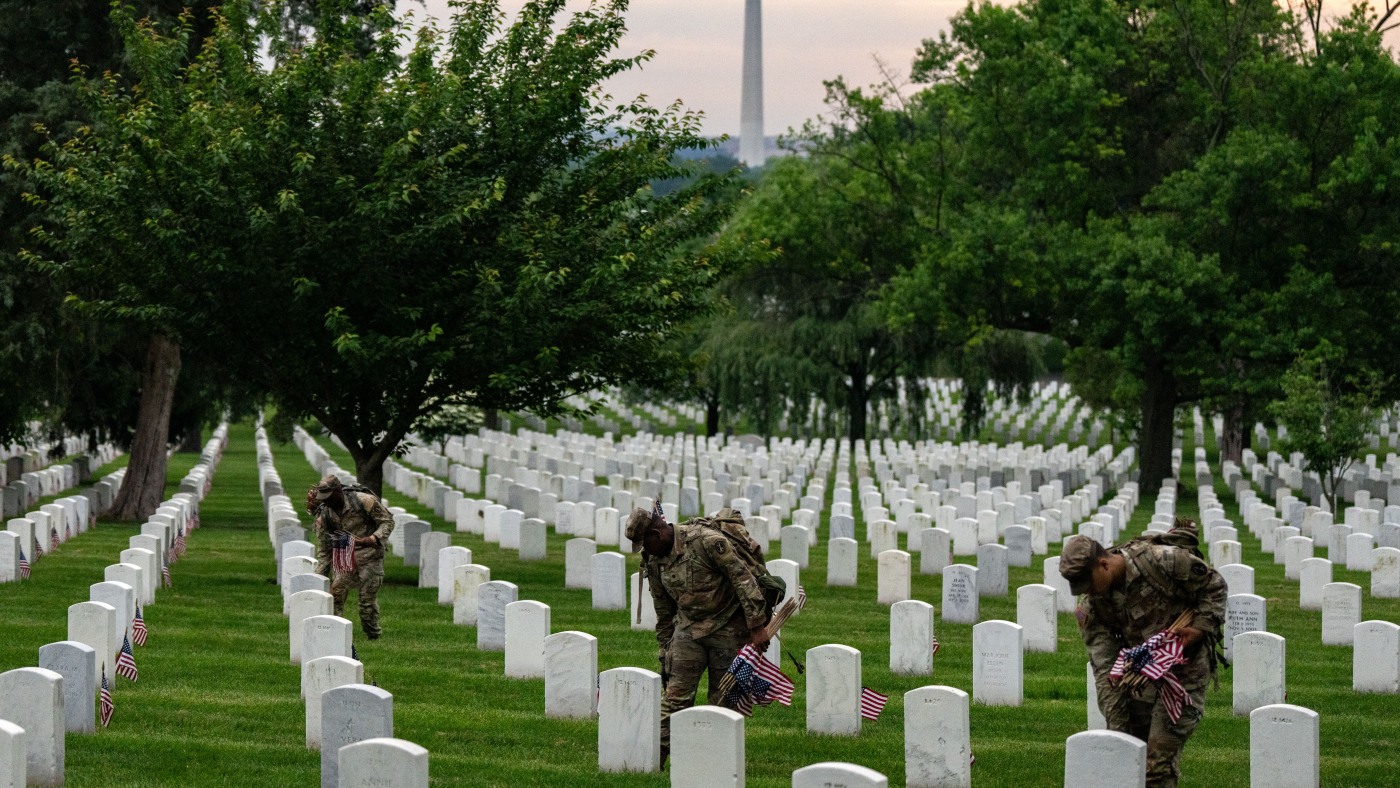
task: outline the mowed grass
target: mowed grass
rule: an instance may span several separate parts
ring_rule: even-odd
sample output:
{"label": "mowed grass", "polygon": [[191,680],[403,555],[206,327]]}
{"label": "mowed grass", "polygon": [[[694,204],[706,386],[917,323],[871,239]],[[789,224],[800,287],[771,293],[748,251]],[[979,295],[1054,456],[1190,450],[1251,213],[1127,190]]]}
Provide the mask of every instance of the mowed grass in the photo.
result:
{"label": "mowed grass", "polygon": [[[304,748],[304,706],[298,696],[299,669],[288,660],[287,634],[257,482],[251,427],[235,426],[186,557],[173,567],[174,584],[145,613],[152,637],[137,653],[141,682],[118,681],[113,727],[67,740],[67,777],[71,786],[318,786],[320,754]],[[418,589],[416,571],[391,554],[381,601],[386,637],[370,643],[357,630],[355,640],[368,679],[394,694],[395,734],[429,748],[432,785],[667,785],[669,774],[605,775],[597,771],[597,722],[545,719],[542,681],[504,679],[503,655],[475,649],[475,630],[452,625],[450,608],[437,605],[437,589]],[[747,777],[751,786],[788,786],[793,769],[823,760],[851,761],[882,771],[894,785],[903,784],[903,692],[934,683],[971,691],[971,626],[937,623],[941,649],[932,677],[900,677],[888,673],[888,609],[875,603],[875,561],[863,550],[857,588],[827,588],[825,550],[813,548],[803,579],[810,607],[783,632],[784,669],[799,685],[794,706],[762,708],[746,724]],[[1256,592],[1269,599],[1269,629],[1288,638],[1288,700],[1322,714],[1323,785],[1394,785],[1394,759],[1400,751],[1400,696],[1359,695],[1351,691],[1351,649],[1320,646],[1320,613],[1297,610],[1298,590],[1241,527],[1247,560],[1256,567]],[[972,706],[973,783],[988,786],[1050,786],[1063,784],[1064,740],[1085,726],[1084,652],[1072,616],[1062,615],[1057,653],[1025,655],[1025,705],[1016,708]],[[7,636],[0,639],[0,670],[36,664],[39,646],[66,637],[66,607],[82,600],[138,528],[106,521],[41,561],[30,582],[0,586]],[[518,584],[521,596],[551,605],[552,631],[581,630],[599,637],[599,669],[638,665],[655,670],[654,636],[630,629],[625,613],[592,610],[590,592],[563,589],[564,536],[550,535],[549,560],[531,564],[454,528],[391,491],[388,498],[449,532],[498,578]],[[841,642],[862,650],[864,684],[892,696],[882,718],[854,738],[812,736],[805,733],[804,684],[787,652],[804,661],[807,648]],[[1248,720],[1231,715],[1231,672],[1226,670],[1184,758],[1184,786],[1248,786]],[[295,504],[316,476],[298,449],[274,445],[277,468]],[[1038,566],[1012,569],[1009,597],[982,600],[982,619],[1015,619],[1015,587],[1042,580]],[[1363,585],[1363,617],[1400,621],[1400,601],[1369,598],[1369,576],[1336,568],[1333,578]],[[941,578],[915,574],[913,596],[940,606]],[[169,474],[171,494],[196,457],[176,454]],[[1136,533],[1150,520],[1151,503],[1143,502],[1129,532]],[[1193,514],[1195,493],[1183,493],[1179,510]],[[347,468],[348,456],[328,446]]]}

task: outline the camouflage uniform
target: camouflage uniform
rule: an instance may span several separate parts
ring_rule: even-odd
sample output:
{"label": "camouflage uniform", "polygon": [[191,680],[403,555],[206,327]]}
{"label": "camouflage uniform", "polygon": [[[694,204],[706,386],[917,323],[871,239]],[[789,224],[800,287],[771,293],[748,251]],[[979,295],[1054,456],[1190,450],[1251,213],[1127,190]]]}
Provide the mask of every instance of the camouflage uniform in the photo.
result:
{"label": "camouflage uniform", "polygon": [[740,648],[750,639],[749,629],[765,625],[768,618],[762,592],[753,574],[722,532],[697,523],[676,524],[672,553],[662,558],[646,556],[643,563],[657,614],[656,634],[664,673],[668,674],[661,710],[661,746],[669,747],[670,715],[693,705],[702,673],[709,672],[708,702],[721,706],[717,685]]}
{"label": "camouflage uniform", "polygon": [[[1202,717],[1208,681],[1213,675],[1213,648],[1222,633],[1228,592],[1223,577],[1190,549],[1138,540],[1108,549],[1126,558],[1126,574],[1123,586],[1102,594],[1080,596],[1076,614],[1094,672],[1099,704],[1109,729],[1127,733],[1147,742],[1147,786],[1173,788],[1180,777],[1180,752]],[[1136,694],[1110,685],[1108,674],[1121,649],[1138,645],[1170,626],[1185,609],[1196,613],[1192,626],[1207,636],[1186,664],[1173,668],[1190,701],[1173,724],[1152,683]]]}
{"label": "camouflage uniform", "polygon": [[[317,510],[315,524],[318,538],[317,555],[317,572],[332,579],[331,587],[335,615],[342,616],[350,588],[358,588],[358,600],[362,630],[372,638],[378,638],[381,632],[377,594],[384,577],[383,562],[387,540],[394,527],[393,518],[381,501],[373,495],[346,490],[343,494],[346,499],[342,512],[338,513],[323,505]],[[355,545],[356,570],[353,574],[331,573],[331,554],[334,534],[343,530],[355,537],[378,537],[378,543]],[[357,495],[361,506],[357,507],[348,498]]]}

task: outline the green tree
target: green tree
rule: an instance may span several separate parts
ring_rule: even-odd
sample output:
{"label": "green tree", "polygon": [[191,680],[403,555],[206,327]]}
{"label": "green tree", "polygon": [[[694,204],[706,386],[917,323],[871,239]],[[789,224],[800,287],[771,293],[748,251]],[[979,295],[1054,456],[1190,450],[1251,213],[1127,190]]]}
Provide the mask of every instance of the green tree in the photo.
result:
{"label": "green tree", "polygon": [[1280,442],[1281,452],[1301,452],[1306,462],[1305,469],[1316,473],[1321,482],[1324,505],[1336,512],[1336,496],[1340,481],[1366,445],[1367,434],[1374,426],[1383,381],[1373,372],[1343,374],[1344,362],[1340,349],[1324,341],[1311,351],[1299,355],[1282,379],[1283,398],[1271,404],[1268,411],[1288,430]]}

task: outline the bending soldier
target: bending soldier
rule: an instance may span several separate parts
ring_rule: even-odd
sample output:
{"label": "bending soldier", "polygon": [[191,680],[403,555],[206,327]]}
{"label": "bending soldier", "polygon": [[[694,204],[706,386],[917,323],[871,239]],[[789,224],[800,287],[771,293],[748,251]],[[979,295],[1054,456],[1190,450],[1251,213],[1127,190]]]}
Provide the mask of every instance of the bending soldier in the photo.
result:
{"label": "bending soldier", "polygon": [[[1224,578],[1199,556],[1195,522],[1179,518],[1169,534],[1147,535],[1107,549],[1093,539],[1078,534],[1066,540],[1058,567],[1079,599],[1076,614],[1095,677],[1099,704],[1109,729],[1134,735],[1148,744],[1147,785],[1154,788],[1174,788],[1180,776],[1180,753],[1203,715],[1206,687],[1214,672],[1214,646],[1222,633],[1228,592]],[[1109,681],[1109,674],[1122,648],[1137,646],[1169,627],[1187,610],[1194,614],[1190,626],[1178,629],[1188,661],[1171,669],[1182,686],[1187,700],[1175,721],[1152,681],[1136,691]]]}
{"label": "bending soldier", "polygon": [[[384,577],[383,562],[387,540],[394,527],[393,517],[379,499],[370,492],[346,491],[336,475],[326,475],[313,490],[315,525],[318,539],[317,552],[317,572],[330,578],[335,615],[341,616],[351,587],[357,588],[362,629],[371,641],[382,635],[377,594]],[[333,567],[332,557],[338,542],[353,555],[352,566]]]}
{"label": "bending soldier", "polygon": [[669,752],[670,715],[694,705],[701,674],[709,672],[708,703],[724,705],[717,686],[740,648],[750,642],[762,652],[770,640],[765,628],[769,618],[761,585],[724,533],[693,521],[673,526],[654,513],[638,507],[630,516],[625,531],[635,551],[644,547],[643,564],[657,615],[656,635],[665,686],[661,710],[661,748],[663,764]]}

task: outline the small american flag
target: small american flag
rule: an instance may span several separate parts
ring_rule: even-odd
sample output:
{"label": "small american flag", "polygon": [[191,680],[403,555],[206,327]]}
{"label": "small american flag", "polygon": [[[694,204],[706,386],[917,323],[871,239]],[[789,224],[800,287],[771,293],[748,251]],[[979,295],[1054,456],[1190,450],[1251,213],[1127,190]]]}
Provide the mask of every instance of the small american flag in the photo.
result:
{"label": "small american flag", "polygon": [[665,518],[660,495],[659,495],[654,499],[653,514],[664,522],[665,522]]}
{"label": "small american flag", "polygon": [[60,542],[58,531],[55,530],[51,532],[50,545],[50,551],[54,552],[58,549]]}
{"label": "small american flag", "polygon": [[936,656],[941,646],[939,641],[937,638],[935,633],[932,638],[931,651],[931,656]]}
{"label": "small american flag", "polygon": [[353,573],[356,568],[353,539],[348,532],[340,531],[333,536],[332,565],[335,572],[340,573]]}
{"label": "small american flag", "polygon": [[19,555],[19,575],[20,579],[29,579],[31,576],[31,567],[21,548]]}
{"label": "small american flag", "polygon": [[866,687],[862,687],[860,695],[860,713],[862,718],[874,721],[878,719],[888,701],[888,696],[874,691]]}
{"label": "small american flag", "polygon": [[728,691],[725,697],[727,705],[746,716],[751,716],[754,705],[767,705],[775,700],[784,705],[791,705],[795,687],[792,681],[748,643],[736,655],[727,672],[733,681],[733,688]]}
{"label": "small american flag", "polygon": [[183,557],[186,553],[186,538],[184,526],[181,526],[177,533],[175,547],[175,551],[178,556]]}
{"label": "small american flag", "polygon": [[101,724],[104,728],[109,726],[114,710],[114,705],[111,694],[109,685],[105,675],[105,666],[101,675],[100,702],[100,720]]}
{"label": "small american flag", "polygon": [[133,623],[133,631],[132,638],[135,645],[144,647],[146,643],[148,635],[148,630],[144,622],[139,604],[136,607],[135,617]]}
{"label": "small american flag", "polygon": [[796,597],[795,595],[797,609],[800,610],[804,609],[807,602],[807,596],[805,592],[805,588],[799,584],[797,590]]}
{"label": "small american flag", "polygon": [[43,539],[35,539],[35,553],[34,560],[36,564],[44,555],[43,547]]}
{"label": "small american flag", "polygon": [[165,553],[166,560],[165,562],[167,565],[175,563],[178,559],[178,557],[173,546]]}
{"label": "small american flag", "polygon": [[165,587],[172,587],[172,580],[170,570],[168,564],[162,565],[162,580]]}
{"label": "small american flag", "polygon": [[138,671],[129,639],[124,634],[123,639],[123,645],[117,656],[115,671],[118,675],[125,677],[134,682],[138,681]]}
{"label": "small american flag", "polygon": [[1186,663],[1183,645],[1177,633],[1170,630],[1157,633],[1140,645],[1122,649],[1110,671],[1109,678],[1111,683],[1116,684],[1129,674],[1139,674],[1157,683],[1160,697],[1173,724],[1178,721],[1184,707],[1192,704],[1176,675],[1170,671],[1173,666]]}

